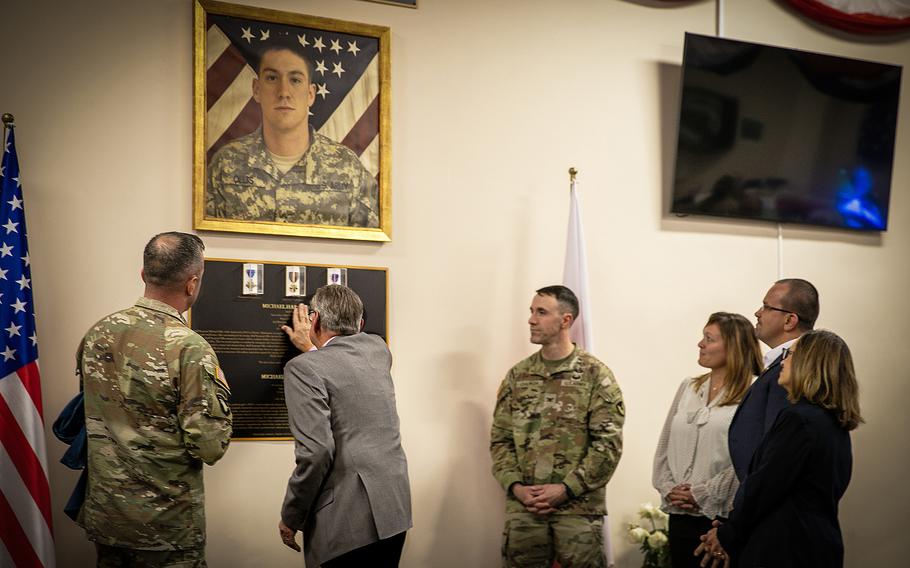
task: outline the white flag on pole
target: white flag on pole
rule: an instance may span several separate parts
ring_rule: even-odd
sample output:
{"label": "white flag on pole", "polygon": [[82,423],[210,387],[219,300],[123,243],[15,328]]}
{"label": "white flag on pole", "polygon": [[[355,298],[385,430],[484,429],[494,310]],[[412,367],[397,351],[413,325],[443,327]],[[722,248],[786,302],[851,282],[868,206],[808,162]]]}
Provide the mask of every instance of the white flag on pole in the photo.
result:
{"label": "white flag on pole", "polygon": [[[576,182],[573,177],[570,188],[570,207],[563,281],[564,285],[575,293],[579,302],[579,315],[571,329],[571,338],[579,347],[590,351],[593,347],[593,339],[587,264],[582,222],[580,214],[580,206]],[[609,529],[608,516],[604,516],[603,535],[604,556],[608,567],[614,566],[615,562]]]}
{"label": "white flag on pole", "polygon": [[588,275],[582,223],[579,211],[580,207],[576,185],[576,181],[572,180],[570,190],[570,207],[566,251],[564,268],[563,283],[575,293],[579,301],[580,307],[579,315],[571,329],[571,338],[580,348],[587,349],[593,347],[593,336],[591,327],[590,306],[588,288]]}

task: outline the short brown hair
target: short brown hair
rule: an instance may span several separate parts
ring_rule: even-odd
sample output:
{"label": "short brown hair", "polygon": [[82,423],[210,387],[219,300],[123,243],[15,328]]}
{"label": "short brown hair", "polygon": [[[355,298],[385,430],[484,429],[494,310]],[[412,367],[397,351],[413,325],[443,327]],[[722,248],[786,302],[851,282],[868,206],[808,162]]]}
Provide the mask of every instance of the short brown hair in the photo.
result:
{"label": "short brown hair", "polygon": [[262,70],[262,63],[265,55],[271,52],[284,51],[288,51],[295,55],[304,61],[307,73],[308,84],[313,84],[315,68],[312,60],[308,54],[298,45],[292,42],[276,43],[266,45],[255,54],[255,67],[257,77],[261,76]]}
{"label": "short brown hair", "polygon": [[552,285],[536,290],[537,294],[543,296],[551,296],[555,298],[562,313],[568,313],[573,317],[573,322],[578,318],[579,310],[579,302],[576,296],[572,290],[562,285]]}
{"label": "short brown hair", "polygon": [[858,387],[851,353],[845,341],[834,333],[826,330],[814,330],[801,335],[793,352],[790,373],[790,383],[787,388],[789,401],[795,402],[802,398],[834,412],[840,425],[847,430],[852,430],[865,420],[861,417],[858,396]]}
{"label": "short brown hair", "polygon": [[799,321],[797,326],[799,330],[805,332],[813,329],[820,311],[818,290],[807,280],[796,278],[777,280],[776,284],[786,285],[788,289],[781,299],[782,307],[788,311],[797,315]]}

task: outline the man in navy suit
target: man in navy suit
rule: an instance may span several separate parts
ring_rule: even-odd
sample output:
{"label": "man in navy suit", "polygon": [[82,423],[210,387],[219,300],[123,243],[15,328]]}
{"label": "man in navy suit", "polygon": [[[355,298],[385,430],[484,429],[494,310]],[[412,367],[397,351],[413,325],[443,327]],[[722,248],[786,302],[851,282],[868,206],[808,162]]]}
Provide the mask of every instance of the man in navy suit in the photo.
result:
{"label": "man in navy suit", "polygon": [[[819,302],[817,289],[808,281],[796,278],[779,280],[766,293],[761,306],[755,313],[757,320],[755,327],[756,336],[771,349],[764,356],[765,369],[746,394],[732,419],[728,436],[730,454],[737,477],[742,485],[752,457],[764,435],[771,428],[779,412],[788,405],[786,390],[778,384],[782,351],[791,345],[806,331],[812,330],[819,313]],[[742,496],[739,490],[734,501],[734,509]]]}

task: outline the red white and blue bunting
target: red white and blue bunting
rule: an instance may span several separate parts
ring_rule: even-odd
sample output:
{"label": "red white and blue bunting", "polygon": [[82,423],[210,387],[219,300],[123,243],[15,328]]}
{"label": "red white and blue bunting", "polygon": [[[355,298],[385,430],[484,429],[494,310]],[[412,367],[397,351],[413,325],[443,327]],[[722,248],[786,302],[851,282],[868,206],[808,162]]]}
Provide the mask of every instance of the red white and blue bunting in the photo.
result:
{"label": "red white and blue bunting", "polygon": [[805,15],[832,27],[858,34],[886,34],[904,32],[910,30],[910,0],[786,0],[786,2]]}

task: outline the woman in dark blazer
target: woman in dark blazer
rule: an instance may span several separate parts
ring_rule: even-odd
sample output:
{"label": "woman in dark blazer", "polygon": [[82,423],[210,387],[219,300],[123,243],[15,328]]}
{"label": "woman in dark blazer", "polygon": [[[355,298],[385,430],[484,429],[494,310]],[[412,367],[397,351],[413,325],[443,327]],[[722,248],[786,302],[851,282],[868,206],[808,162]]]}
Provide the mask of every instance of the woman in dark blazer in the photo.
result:
{"label": "woman in dark blazer", "polygon": [[743,501],[732,513],[729,520],[711,531],[705,538],[706,549],[718,560],[730,558],[734,566],[741,568],[767,567],[834,568],[843,566],[843,544],[838,519],[838,504],[850,481],[852,466],[852,452],[849,432],[862,422],[858,401],[858,387],[851,355],[848,347],[840,337],[830,331],[818,330],[806,333],[784,354],[779,384],[787,390],[791,405],[782,411],[756,451],[743,484]]}

